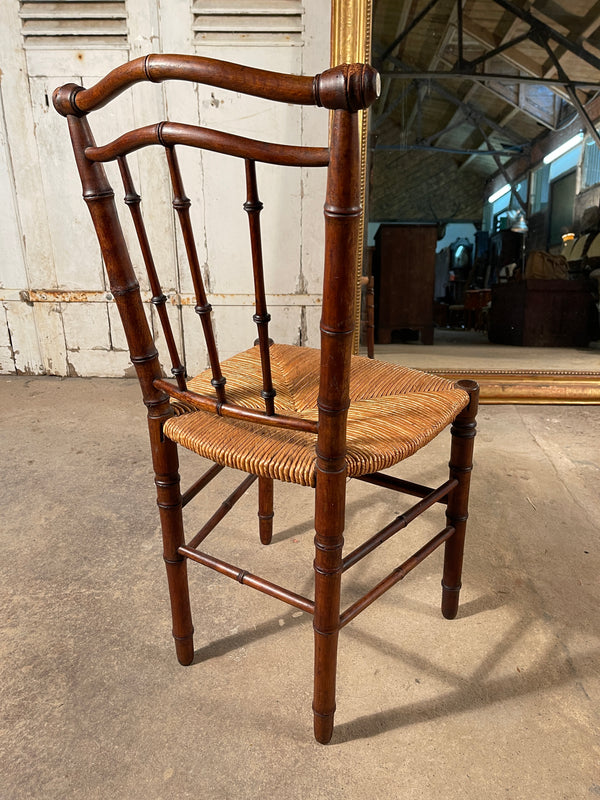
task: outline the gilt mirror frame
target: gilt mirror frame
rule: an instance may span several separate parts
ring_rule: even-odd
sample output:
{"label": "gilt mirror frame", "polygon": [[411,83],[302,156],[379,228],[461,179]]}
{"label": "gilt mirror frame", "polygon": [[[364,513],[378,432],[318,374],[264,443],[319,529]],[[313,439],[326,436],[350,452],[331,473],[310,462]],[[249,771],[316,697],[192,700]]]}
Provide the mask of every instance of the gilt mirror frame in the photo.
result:
{"label": "gilt mirror frame", "polygon": [[[468,377],[478,381],[481,387],[481,401],[492,404],[510,403],[527,404],[600,404],[600,372],[578,371],[504,370],[487,370],[453,369],[450,365],[448,369],[428,371],[451,378]],[[373,0],[331,0],[331,64],[362,62],[370,62]],[[360,325],[360,279],[363,267],[364,219],[357,256],[355,330],[354,352],[358,352]],[[366,187],[368,114],[364,113],[361,122],[361,196],[363,207],[366,207]]]}

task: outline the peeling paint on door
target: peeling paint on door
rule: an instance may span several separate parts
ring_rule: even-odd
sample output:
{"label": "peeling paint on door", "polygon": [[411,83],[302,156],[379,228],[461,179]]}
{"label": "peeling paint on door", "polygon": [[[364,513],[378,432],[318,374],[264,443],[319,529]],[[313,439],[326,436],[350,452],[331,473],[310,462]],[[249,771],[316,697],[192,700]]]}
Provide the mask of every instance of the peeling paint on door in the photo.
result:
{"label": "peeling paint on door", "polygon": [[[329,4],[314,0],[299,3],[295,30],[272,42],[254,42],[234,28],[225,36],[195,29],[186,3],[170,0],[118,0],[127,18],[109,42],[99,24],[90,48],[77,38],[57,35],[50,43],[23,31],[18,2],[6,4],[0,29],[0,243],[0,373],[121,376],[132,374],[115,302],[107,286],[87,209],[83,203],[64,119],[54,112],[50,99],[54,87],[71,81],[89,85],[121,63],[151,51],[191,52],[279,71],[314,74],[327,66],[322,55],[329,52]],[[181,155],[196,233],[199,259],[214,314],[223,356],[252,343],[256,335],[252,323],[253,288],[247,221],[242,207],[245,192],[243,163],[224,165],[222,157],[197,151]],[[320,244],[324,177],[303,170],[287,172],[259,164],[259,187],[265,206],[263,217],[265,269],[269,304],[273,312],[273,330],[278,341],[314,341],[321,300],[319,259],[313,263],[304,235]],[[276,116],[261,100],[176,82],[161,86],[141,85],[119,98],[112,109],[91,118],[97,141],[107,141],[125,130],[169,117],[182,122],[219,126],[233,132],[249,132],[259,138],[322,146],[327,140],[327,118],[315,110],[283,105]],[[148,160],[132,155],[131,166],[169,303],[173,328],[190,371],[203,368],[206,362],[184,248],[173,218],[165,164],[157,147]],[[165,344],[154,319],[147,279],[135,244],[133,250],[144,302],[161,357],[166,362]],[[118,200],[122,191],[113,165],[106,166]],[[122,217],[126,239],[133,242],[133,227],[125,209]]]}

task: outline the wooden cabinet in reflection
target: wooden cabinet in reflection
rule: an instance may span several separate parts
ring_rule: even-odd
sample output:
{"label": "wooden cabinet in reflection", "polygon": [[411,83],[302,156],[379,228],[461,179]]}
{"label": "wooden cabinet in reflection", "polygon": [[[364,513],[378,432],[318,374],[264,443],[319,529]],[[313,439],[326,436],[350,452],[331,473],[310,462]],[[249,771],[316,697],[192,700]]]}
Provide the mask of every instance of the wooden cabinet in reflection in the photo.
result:
{"label": "wooden cabinet in reflection", "polygon": [[435,252],[437,240],[437,225],[381,224],[376,234],[373,267],[375,290],[375,331],[376,341],[381,344],[391,343],[393,332],[409,330],[419,331],[422,343],[433,344],[433,322],[435,263]]}
{"label": "wooden cabinet in reflection", "polygon": [[594,332],[594,317],[597,313],[593,300],[592,283],[587,280],[550,280],[530,279],[493,286],[489,338],[492,343],[533,347],[587,347]]}

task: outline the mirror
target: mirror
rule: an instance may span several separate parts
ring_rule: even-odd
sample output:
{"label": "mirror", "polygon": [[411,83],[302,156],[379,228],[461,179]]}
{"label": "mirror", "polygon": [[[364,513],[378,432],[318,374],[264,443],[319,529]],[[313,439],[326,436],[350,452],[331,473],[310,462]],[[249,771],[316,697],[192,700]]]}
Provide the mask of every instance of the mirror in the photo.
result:
{"label": "mirror", "polygon": [[[467,376],[479,381],[482,388],[482,401],[490,403],[600,403],[600,357],[598,349],[589,359],[574,358],[561,369],[545,368],[553,362],[551,348],[536,348],[531,354],[533,361],[523,362],[524,347],[503,347],[514,354],[514,362],[496,361],[490,349],[485,359],[476,358],[471,364],[452,363],[451,357],[445,355],[443,364],[425,357],[427,346],[413,347],[410,365],[450,377]],[[464,110],[472,108],[469,98],[479,89],[476,73],[482,69],[495,74],[494,90],[498,98],[513,103],[513,108],[529,113],[528,143],[543,129],[534,115],[554,115],[553,120],[557,123],[561,112],[560,93],[573,103],[589,84],[561,86],[559,95],[551,91],[549,86],[537,86],[518,68],[519,84],[506,80],[516,69],[502,61],[502,48],[513,54],[518,50],[510,50],[511,37],[525,43],[521,49],[529,44],[523,35],[531,19],[517,18],[506,22],[503,41],[479,41],[476,50],[463,50],[466,42],[473,43],[473,30],[467,30],[469,4],[457,2],[445,31],[445,41],[435,41],[428,75],[412,75],[404,83],[422,94],[432,93],[433,81],[442,98],[451,82],[443,80],[450,66],[440,58],[452,52],[455,63],[473,61],[482,50],[497,50],[492,63],[484,63],[488,57],[479,56],[481,67],[471,68],[471,89],[461,89]],[[484,125],[479,125],[485,141],[471,144],[472,153],[465,157],[477,158],[476,150],[487,148],[488,178],[495,172],[500,176],[495,184],[489,183],[489,195],[512,177],[513,189],[504,200],[490,206],[487,212],[496,214],[488,225],[503,238],[512,239],[515,252],[512,264],[522,269],[525,258],[525,234],[537,220],[527,215],[534,202],[545,196],[552,187],[548,185],[549,169],[528,173],[532,185],[515,184],[516,177],[506,173],[507,155],[526,154],[523,140],[519,143],[508,137],[510,126],[491,131],[496,137],[491,141]],[[388,0],[332,0],[331,56],[332,64],[350,61],[371,61],[373,31],[389,30],[388,41],[375,43],[379,58],[392,43],[423,22],[414,17],[408,19],[411,4]],[[464,275],[477,266],[477,241],[470,241],[472,252],[461,240],[463,234],[453,229],[452,221],[464,213],[447,201],[442,188],[438,185],[435,207],[425,222],[437,225],[438,233],[450,235],[449,246],[458,240],[452,255],[455,267],[449,298],[464,300],[464,292],[472,286],[486,288],[485,270],[467,285]],[[402,92],[391,88],[395,77],[387,74],[398,67],[397,44],[390,51],[395,63],[384,62],[383,101],[388,109],[394,104],[413,116],[412,124],[419,124],[419,104],[409,104]],[[362,187],[366,208],[373,210],[373,197],[369,196],[367,174],[377,177],[367,139],[369,121],[364,117],[361,128]],[[357,286],[356,329],[360,328],[360,285],[367,252],[361,250],[357,259]],[[446,126],[449,137],[460,124],[460,114],[456,113]],[[546,38],[553,36],[545,23],[540,23]],[[432,0],[424,9],[421,20],[436,3]],[[465,307],[465,302],[447,303],[449,314],[452,305]],[[422,138],[421,150],[433,143]],[[479,179],[482,192],[486,183],[486,176]],[[435,187],[437,178],[434,172],[429,181]],[[381,19],[380,14],[394,15],[394,19]],[[474,32],[485,38],[483,29]],[[542,120],[548,129],[553,126],[546,120]],[[517,88],[520,97],[510,95]],[[496,362],[501,368],[488,368]],[[358,337],[354,348],[358,352]],[[501,141],[503,133],[508,141]]]}

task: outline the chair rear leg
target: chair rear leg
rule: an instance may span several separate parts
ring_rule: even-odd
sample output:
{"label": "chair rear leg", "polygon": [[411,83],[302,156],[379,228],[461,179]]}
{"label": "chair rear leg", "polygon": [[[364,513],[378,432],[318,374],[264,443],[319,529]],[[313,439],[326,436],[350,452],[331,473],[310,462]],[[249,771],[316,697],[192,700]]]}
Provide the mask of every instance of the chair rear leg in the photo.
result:
{"label": "chair rear leg", "polygon": [[470,481],[473,462],[473,448],[476,431],[476,417],[478,406],[479,388],[475,381],[459,381],[457,385],[469,392],[470,400],[468,406],[458,415],[451,428],[452,440],[449,466],[450,470],[450,477],[458,481],[458,486],[449,494],[446,516],[448,524],[455,528],[455,532],[445,544],[444,566],[442,584],[442,613],[445,618],[452,619],[456,616],[458,608],[468,508]]}
{"label": "chair rear leg", "polygon": [[177,657],[181,665],[189,665],[194,658],[193,631],[187,575],[187,559],[178,553],[178,548],[185,543],[183,524],[177,445],[163,436],[162,431],[163,416],[158,419],[149,417],[149,422],[157,496],[163,539],[163,555],[166,568],[172,616],[172,633],[174,638]]}
{"label": "chair rear leg", "polygon": [[259,506],[258,514],[259,522],[259,530],[260,540],[262,544],[267,545],[271,543],[273,527],[273,519],[274,515],[273,506],[273,479],[265,477],[258,477]]}

